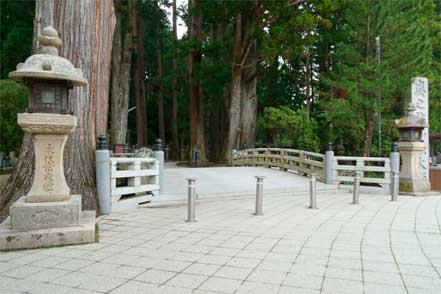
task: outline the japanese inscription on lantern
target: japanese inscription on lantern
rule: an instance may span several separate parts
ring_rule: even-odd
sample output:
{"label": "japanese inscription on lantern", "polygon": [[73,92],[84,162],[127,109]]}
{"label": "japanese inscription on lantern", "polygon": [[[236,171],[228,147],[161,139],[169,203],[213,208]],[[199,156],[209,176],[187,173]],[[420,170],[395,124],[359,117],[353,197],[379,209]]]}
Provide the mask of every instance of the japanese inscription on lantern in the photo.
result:
{"label": "japanese inscription on lantern", "polygon": [[44,156],[43,171],[43,189],[48,192],[53,191],[55,183],[54,176],[55,162],[54,153],[54,146],[51,144],[47,144],[47,145]]}
{"label": "japanese inscription on lantern", "polygon": [[[429,123],[428,108],[428,96],[429,92],[428,87],[428,82],[427,78],[421,77],[414,77],[412,80],[412,96],[411,101],[416,107],[416,115],[424,118],[427,124]],[[426,144],[426,149],[421,154],[419,161],[418,168],[418,172],[422,178],[428,181],[429,179],[429,128],[425,127],[422,133],[422,139]]]}

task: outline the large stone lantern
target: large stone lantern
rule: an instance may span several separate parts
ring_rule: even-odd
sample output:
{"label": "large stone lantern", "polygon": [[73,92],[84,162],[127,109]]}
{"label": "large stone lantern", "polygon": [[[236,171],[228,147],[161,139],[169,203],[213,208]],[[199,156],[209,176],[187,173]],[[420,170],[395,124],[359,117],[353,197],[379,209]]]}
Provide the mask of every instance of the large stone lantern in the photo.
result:
{"label": "large stone lantern", "polygon": [[406,193],[415,194],[430,191],[430,183],[419,172],[420,159],[420,155],[427,147],[426,143],[423,140],[422,133],[424,128],[428,127],[424,118],[417,115],[415,106],[413,103],[409,103],[406,115],[395,122],[399,132],[399,138],[398,147],[402,160],[402,166],[400,176],[400,191]]}
{"label": "large stone lantern", "polygon": [[95,211],[81,211],[81,195],[72,195],[65,179],[63,161],[63,150],[69,134],[77,127],[77,119],[72,113],[69,90],[76,86],[86,86],[87,82],[80,69],[74,67],[70,61],[57,55],[61,41],[56,30],[51,27],[44,28],[38,38],[40,46],[37,54],[30,56],[24,63],[17,65],[17,70],[9,74],[9,78],[26,83],[29,88],[29,103],[27,112],[18,114],[18,123],[24,131],[31,133],[35,151],[35,162],[33,183],[29,192],[10,207],[10,217],[0,226],[0,249],[33,248],[38,247],[93,242],[95,237]]}

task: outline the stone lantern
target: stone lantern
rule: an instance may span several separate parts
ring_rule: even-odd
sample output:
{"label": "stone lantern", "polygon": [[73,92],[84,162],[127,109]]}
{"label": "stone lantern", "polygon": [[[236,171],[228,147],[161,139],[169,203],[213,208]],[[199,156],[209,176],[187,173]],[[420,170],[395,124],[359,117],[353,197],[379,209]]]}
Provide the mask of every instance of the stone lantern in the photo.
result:
{"label": "stone lantern", "polygon": [[406,193],[412,194],[430,191],[430,183],[418,172],[419,168],[419,165],[423,164],[421,161],[421,154],[427,147],[426,143],[423,140],[422,133],[424,128],[428,127],[424,118],[417,115],[415,106],[413,103],[409,103],[406,116],[403,117],[395,121],[399,134],[398,148],[402,159],[402,166],[400,176],[400,191]]}
{"label": "stone lantern", "polygon": [[61,41],[56,30],[50,26],[43,29],[38,39],[40,46],[37,54],[30,56],[24,63],[17,65],[17,70],[9,74],[9,78],[26,83],[29,88],[29,103],[27,112],[18,114],[18,123],[23,130],[31,133],[35,151],[35,162],[33,183],[29,192],[10,207],[10,217],[0,226],[0,249],[7,249],[30,248],[70,244],[76,244],[94,242],[95,238],[95,211],[81,211],[81,195],[72,195],[64,177],[63,155],[64,147],[69,134],[73,132],[77,125],[77,119],[72,113],[69,90],[76,86],[86,86],[87,82],[80,69],[74,67],[70,61],[57,55]]}

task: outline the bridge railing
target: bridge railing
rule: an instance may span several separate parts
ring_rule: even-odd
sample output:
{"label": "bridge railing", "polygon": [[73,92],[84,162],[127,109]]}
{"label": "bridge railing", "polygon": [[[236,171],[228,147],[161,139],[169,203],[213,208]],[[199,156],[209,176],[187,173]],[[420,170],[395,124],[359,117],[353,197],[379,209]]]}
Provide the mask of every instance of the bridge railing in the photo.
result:
{"label": "bridge railing", "polygon": [[156,158],[144,157],[114,157],[108,149],[96,149],[96,178],[99,207],[101,214],[108,214],[112,212],[135,208],[141,203],[146,202],[151,200],[152,196],[158,194],[160,187],[159,179],[160,171],[160,166],[159,162]]}
{"label": "bridge railing", "polygon": [[320,180],[324,180],[324,164],[325,156],[322,154],[301,150],[277,148],[256,148],[252,149],[249,149],[237,151],[233,156],[233,166],[256,166],[277,167],[283,170],[291,170],[305,175],[316,174]]}
{"label": "bridge railing", "polygon": [[361,179],[360,180],[361,183],[375,184],[379,184],[386,190],[390,189],[391,179],[391,161],[389,158],[379,157],[361,157],[339,156],[335,156],[333,159],[332,169],[333,175],[333,180],[338,183],[353,183],[354,179],[354,175],[356,172],[360,172]]}
{"label": "bridge railing", "polygon": [[387,191],[390,187],[392,170],[399,172],[399,156],[398,152],[392,152],[390,158],[384,157],[365,157],[335,156],[332,150],[326,151],[325,155],[317,153],[301,150],[278,148],[256,148],[237,151],[233,154],[233,166],[254,166],[277,167],[283,170],[290,170],[301,174],[308,175],[315,173],[318,179],[329,184],[353,183],[355,172],[361,172],[361,183],[381,185]]}

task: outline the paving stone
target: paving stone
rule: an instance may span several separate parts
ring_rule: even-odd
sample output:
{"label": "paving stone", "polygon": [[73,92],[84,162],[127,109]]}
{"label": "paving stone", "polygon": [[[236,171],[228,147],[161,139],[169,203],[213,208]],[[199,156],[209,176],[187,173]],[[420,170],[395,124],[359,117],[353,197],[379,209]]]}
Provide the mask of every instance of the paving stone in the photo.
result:
{"label": "paving stone", "polygon": [[111,290],[119,286],[128,280],[113,277],[105,276],[101,276],[95,275],[88,273],[73,272],[60,278],[53,280],[52,283],[70,287],[74,288],[78,287],[79,288],[101,292],[106,292]]}
{"label": "paving stone", "polygon": [[214,264],[218,265],[222,265],[226,264],[230,259],[231,261],[231,257],[226,256],[214,255],[209,254],[201,257],[196,261],[199,263]]}
{"label": "paving stone", "polygon": [[189,274],[184,273],[180,273],[172,278],[172,279],[166,282],[166,285],[168,285],[186,288],[195,289],[204,282],[207,278],[206,276]]}
{"label": "paving stone", "polygon": [[240,281],[236,280],[220,278],[215,277],[211,277],[199,287],[200,289],[205,290],[210,290],[215,292],[228,293],[234,293],[239,287],[241,283]]}
{"label": "paving stone", "polygon": [[153,283],[160,284],[164,283],[171,278],[176,275],[176,272],[171,272],[159,270],[151,269],[134,278],[134,279],[139,281]]}
{"label": "paving stone", "polygon": [[227,264],[227,265],[232,266],[248,268],[253,268],[257,266],[261,261],[262,260],[250,258],[232,258]]}
{"label": "paving stone", "polygon": [[43,270],[44,268],[26,265],[22,265],[24,266],[17,267],[15,268],[2,273],[2,275],[9,277],[16,278],[25,278],[31,275]]}
{"label": "paving stone", "polygon": [[309,289],[301,288],[294,287],[282,286],[279,291],[278,294],[320,294],[320,291],[318,290]]}
{"label": "paving stone", "polygon": [[[405,293],[398,271],[402,273],[410,294],[438,294],[441,287],[441,280],[431,263],[441,272],[441,241],[437,219],[441,217],[441,210],[432,207],[441,207],[441,197],[427,197],[421,207],[421,198],[402,197],[396,205],[382,195],[371,195],[364,197],[363,206],[350,206],[350,193],[338,192],[330,195],[318,195],[321,207],[317,212],[306,209],[303,196],[274,197],[266,193],[265,217],[259,218],[251,217],[254,198],[238,198],[233,201],[201,201],[198,205],[199,223],[190,225],[185,223],[186,205],[168,206],[152,209],[145,208],[115,213],[100,219],[102,233],[100,242],[83,246],[73,246],[12,252],[0,252],[0,293],[16,292],[84,294],[111,291],[115,293],[195,293],[193,294],[246,293],[285,294],[318,293],[323,275],[327,273],[321,294],[363,293],[361,272],[363,260],[365,294],[388,293]],[[398,263],[398,268],[392,255],[390,243]],[[425,250],[430,262],[420,249]],[[416,239],[414,227],[421,243]]]}
{"label": "paving stone", "polygon": [[68,271],[57,269],[43,269],[43,270],[33,274],[28,277],[29,280],[31,280],[43,282],[49,282],[55,279],[66,275],[70,273],[70,271]]}
{"label": "paving stone", "polygon": [[357,293],[363,293],[363,286],[362,282],[358,281],[353,281],[340,279],[336,279],[326,278],[323,285],[323,291],[327,293],[346,293],[350,294]]}
{"label": "paving stone", "polygon": [[154,265],[154,267],[155,269],[167,271],[174,271],[179,272],[183,270],[191,264],[190,262],[179,261],[171,260],[164,260]]}
{"label": "paving stone", "polygon": [[278,285],[272,284],[268,284],[257,282],[253,282],[247,281],[243,284],[242,284],[236,292],[236,294],[274,294],[278,293],[280,286]]}
{"label": "paving stone", "polygon": [[322,284],[323,278],[324,277],[304,273],[302,274],[293,273],[289,273],[283,281],[283,285],[293,287],[307,288],[308,289],[320,290]]}
{"label": "paving stone", "polygon": [[68,261],[58,264],[51,266],[54,268],[66,270],[76,271],[77,270],[88,266],[95,262],[92,260],[72,259],[68,260]]}
{"label": "paving stone", "polygon": [[195,274],[200,275],[204,275],[209,276],[214,274],[221,266],[217,265],[203,264],[197,263],[193,263],[195,264],[192,264],[183,271],[185,273]]}
{"label": "paving stone", "polygon": [[158,285],[154,284],[152,284],[136,281],[127,281],[129,282],[125,283],[109,292],[109,293],[114,294],[141,294],[152,293],[157,289]]}
{"label": "paving stone", "polygon": [[246,279],[250,281],[262,282],[267,283],[278,284],[280,285],[285,278],[286,276],[286,272],[273,271],[265,270],[256,270],[252,272],[252,274]]}
{"label": "paving stone", "polygon": [[[402,286],[396,286],[379,284],[366,282],[364,285],[365,291],[366,294],[407,294],[407,293],[406,289]],[[415,293],[411,291],[410,291],[410,293]]]}

